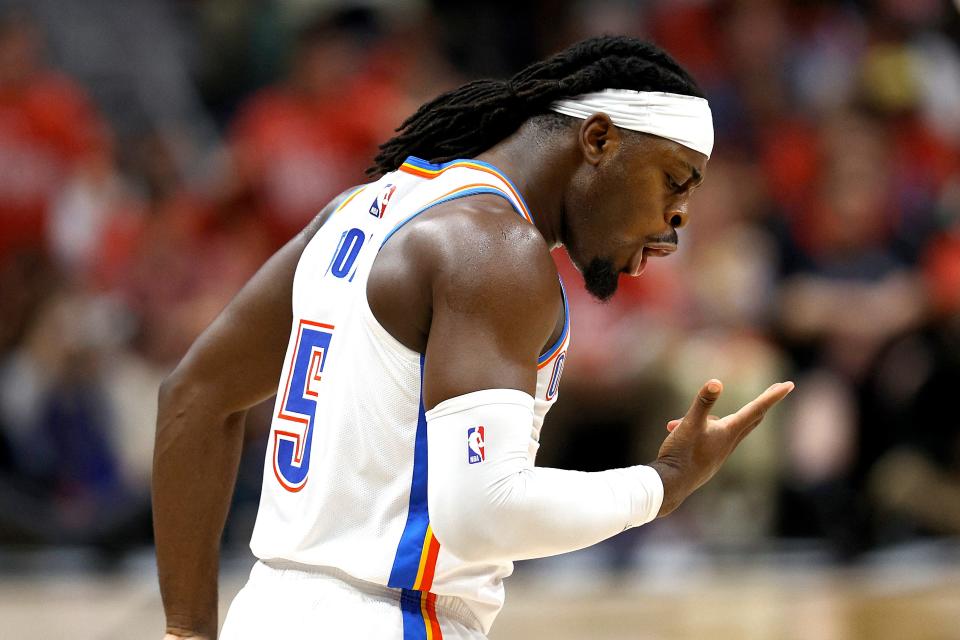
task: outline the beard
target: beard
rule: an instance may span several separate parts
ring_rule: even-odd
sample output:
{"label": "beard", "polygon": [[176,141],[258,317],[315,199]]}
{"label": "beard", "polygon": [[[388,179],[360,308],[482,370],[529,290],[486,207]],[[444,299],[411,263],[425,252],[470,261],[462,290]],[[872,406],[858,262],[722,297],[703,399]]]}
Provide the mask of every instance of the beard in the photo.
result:
{"label": "beard", "polygon": [[618,288],[619,272],[614,267],[612,261],[595,257],[582,271],[586,290],[593,296],[602,302],[607,302],[614,294]]}

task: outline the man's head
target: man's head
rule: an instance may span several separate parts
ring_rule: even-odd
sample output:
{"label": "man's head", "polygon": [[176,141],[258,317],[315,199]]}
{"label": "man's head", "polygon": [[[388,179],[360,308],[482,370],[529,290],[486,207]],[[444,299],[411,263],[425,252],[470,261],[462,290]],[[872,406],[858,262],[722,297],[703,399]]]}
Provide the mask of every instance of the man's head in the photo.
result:
{"label": "man's head", "polygon": [[[553,139],[563,141],[564,157],[574,159],[563,189],[560,236],[574,264],[583,272],[588,290],[599,299],[608,299],[616,289],[619,273],[640,274],[647,256],[669,254],[677,245],[676,229],[686,223],[689,192],[701,182],[708,156],[662,136],[641,133],[616,124],[603,112],[577,117],[554,113],[555,103],[611,89],[703,97],[693,79],[667,54],[653,44],[626,37],[605,36],[582,41],[548,59],[528,66],[505,82],[489,80],[473,81],[424,105],[399,128],[399,134],[382,146],[371,173],[380,174],[395,170],[410,155],[437,162],[476,156],[502,141],[528,122],[549,129]],[[559,161],[547,155],[543,162]]]}
{"label": "man's head", "polygon": [[689,195],[703,180],[707,156],[665,138],[623,129],[613,125],[604,113],[582,120],[576,120],[570,126],[575,128],[580,161],[564,196],[562,240],[572,261],[582,271],[587,290],[602,301],[608,299],[616,290],[620,274],[640,276],[649,257],[669,255],[678,247],[677,229],[687,224]]}

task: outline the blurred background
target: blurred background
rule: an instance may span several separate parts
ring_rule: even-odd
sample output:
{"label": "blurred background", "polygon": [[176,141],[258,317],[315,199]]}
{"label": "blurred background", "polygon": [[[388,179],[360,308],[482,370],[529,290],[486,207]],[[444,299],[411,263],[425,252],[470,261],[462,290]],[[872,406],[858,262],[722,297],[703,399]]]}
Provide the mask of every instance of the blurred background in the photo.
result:
{"label": "blurred background", "polygon": [[[377,147],[420,103],[469,79],[506,76],[578,39],[605,32],[653,39],[686,65],[706,91],[714,112],[718,143],[676,257],[654,262],[640,280],[625,279],[611,304],[592,303],[561,249],[555,256],[571,293],[573,337],[560,399],[544,430],[540,464],[590,470],[647,462],[703,380],[719,376],[726,385],[719,412],[731,411],[776,380],[793,379],[799,388],[740,448],[716,478],[672,516],[581,553],[519,565],[493,638],[960,638],[960,425],[954,401],[960,387],[960,14],[950,0],[749,0],[458,2],[447,0],[0,0],[0,618],[13,638],[159,638],[163,625],[152,557],[149,487],[157,387],[192,341],[261,264],[338,192],[362,181]],[[253,561],[246,546],[256,511],[271,401],[249,416],[247,447],[224,540],[224,600],[236,593]]]}

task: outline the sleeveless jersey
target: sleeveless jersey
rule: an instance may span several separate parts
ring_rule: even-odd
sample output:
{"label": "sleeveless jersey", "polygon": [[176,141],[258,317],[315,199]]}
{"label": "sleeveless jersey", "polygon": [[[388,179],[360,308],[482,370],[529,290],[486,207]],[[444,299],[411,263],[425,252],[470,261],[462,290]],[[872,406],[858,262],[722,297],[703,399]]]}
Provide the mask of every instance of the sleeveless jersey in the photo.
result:
{"label": "sleeveless jersey", "polygon": [[[529,210],[511,181],[492,165],[474,160],[459,160],[439,165],[411,157],[398,170],[353,191],[307,244],[297,266],[293,284],[293,323],[279,386],[266,453],[262,495],[251,547],[257,558],[339,569],[358,579],[407,591],[422,598],[425,621],[435,595],[460,597],[486,631],[503,604],[502,579],[512,573],[512,564],[468,563],[447,552],[432,534],[427,503],[427,481],[434,481],[427,467],[426,421],[421,396],[422,355],[403,346],[380,325],[369,308],[366,295],[367,279],[379,250],[395,231],[420,213],[441,203],[477,194],[494,194],[506,199],[520,216],[532,223]],[[564,294],[565,324],[560,338],[539,358],[531,456],[535,455],[544,416],[555,401],[569,341],[569,311]]]}

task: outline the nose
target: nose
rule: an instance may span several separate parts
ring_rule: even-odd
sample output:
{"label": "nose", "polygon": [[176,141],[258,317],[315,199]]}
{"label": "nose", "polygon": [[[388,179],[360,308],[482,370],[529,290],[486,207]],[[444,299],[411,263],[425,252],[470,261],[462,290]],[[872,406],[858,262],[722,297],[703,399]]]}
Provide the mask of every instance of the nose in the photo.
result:
{"label": "nose", "polygon": [[685,226],[687,222],[688,216],[685,208],[675,208],[667,211],[665,214],[665,220],[672,228],[681,228]]}

